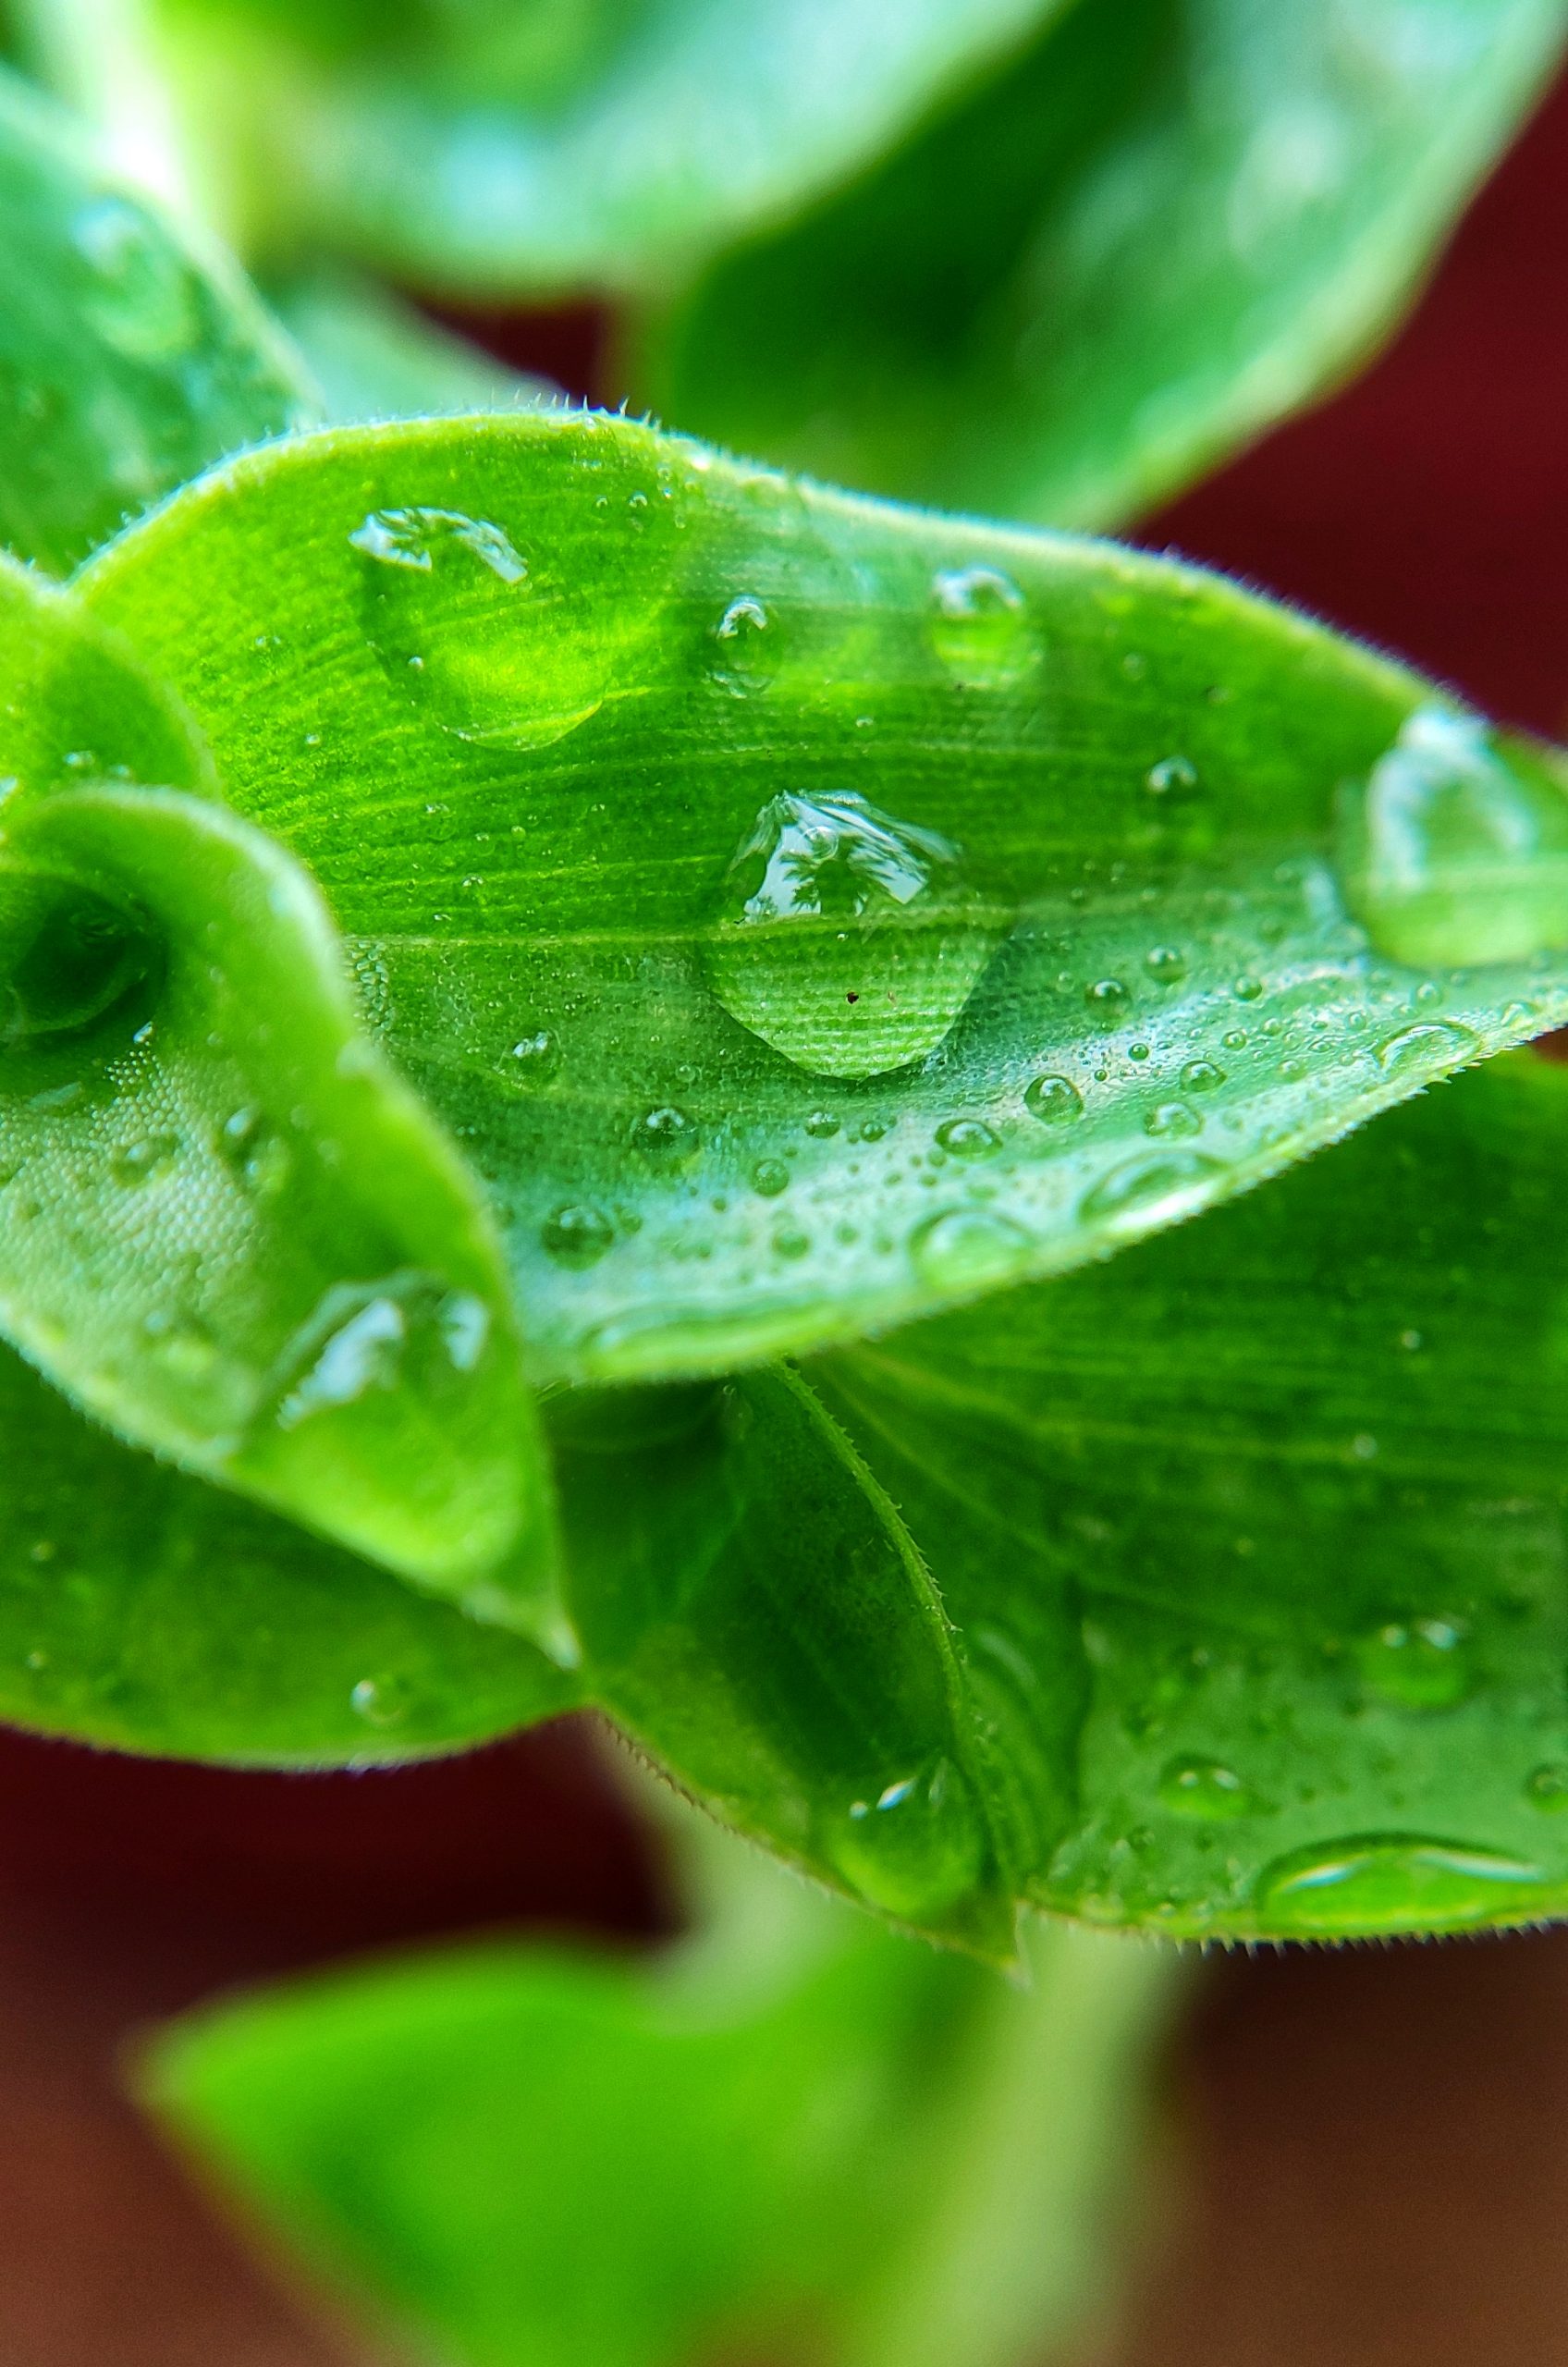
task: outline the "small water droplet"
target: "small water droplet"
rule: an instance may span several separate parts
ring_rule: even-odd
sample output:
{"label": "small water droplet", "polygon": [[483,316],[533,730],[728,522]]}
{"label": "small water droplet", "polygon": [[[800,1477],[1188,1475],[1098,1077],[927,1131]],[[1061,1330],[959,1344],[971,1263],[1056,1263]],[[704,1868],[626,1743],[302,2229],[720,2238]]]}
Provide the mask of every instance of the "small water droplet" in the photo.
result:
{"label": "small water droplet", "polygon": [[1232,984],[1232,991],[1238,999],[1245,1002],[1255,1002],[1262,997],[1264,990],[1262,981],[1251,975],[1237,975]]}
{"label": "small water droplet", "polygon": [[1159,946],[1150,950],[1145,958],[1145,966],[1150,975],[1159,983],[1169,985],[1179,983],[1187,974],[1187,963],[1181,950],[1168,946]]}
{"label": "small water droplet", "polygon": [[818,1110],[811,1113],[804,1122],[804,1132],[815,1139],[827,1139],[837,1134],[841,1129],[841,1121],[833,1111]]}
{"label": "small water droplet", "polygon": [[1337,858],[1347,902],[1380,952],[1413,966],[1439,967],[1526,960],[1539,951],[1568,950],[1568,795],[1545,761],[1519,746],[1503,750],[1480,718],[1428,705],[1411,715],[1362,788],[1341,797]]}
{"label": "small water droplet", "polygon": [[1198,1059],[1187,1063],[1181,1073],[1179,1083],[1185,1093],[1205,1093],[1219,1089],[1225,1082],[1225,1073],[1210,1061]]}
{"label": "small water droplet", "polygon": [[1158,1105],[1146,1113],[1143,1121],[1145,1132],[1161,1138],[1191,1137],[1203,1130],[1202,1117],[1182,1101],[1168,1101]]}
{"label": "small water droplet", "polygon": [[277,1431],[289,1432],[353,1406],[379,1392],[392,1392],[410,1383],[438,1386],[445,1376],[472,1374],[482,1358],[491,1331],[488,1308],[472,1293],[451,1290],[439,1277],[405,1269],[374,1282],[333,1284],[279,1358],[267,1419]]}
{"label": "small water droplet", "polygon": [[981,904],[967,882],[958,848],[937,832],[906,824],[851,792],[778,795],[763,807],[724,874],[706,953],[710,984],[726,1011],[754,1034],[808,1072],[847,1078],[884,1073],[926,1057],[947,1036],[989,962],[1006,924]]}
{"label": "small water droplet", "polygon": [[772,1237],[772,1248],[778,1256],[792,1262],[804,1257],[812,1247],[810,1236],[796,1227],[785,1226],[777,1230]]}
{"label": "small water droplet", "polygon": [[557,1208],[542,1225],[541,1237],[544,1248],[555,1262],[574,1269],[583,1269],[596,1263],[610,1249],[616,1234],[608,1218],[598,1209],[588,1205],[573,1204]]}
{"label": "small water droplet", "polygon": [[243,1107],[229,1114],[219,1132],[218,1146],[221,1154],[242,1184],[262,1198],[274,1197],[287,1186],[294,1158],[287,1141],[254,1108]]}
{"label": "small water droplet", "polygon": [[114,1149],[109,1163],[111,1175],[116,1183],[126,1187],[134,1188],[158,1179],[171,1171],[178,1159],[180,1145],[178,1137],[167,1133],[139,1137]]}
{"label": "small water droplet", "polygon": [[1000,1136],[984,1121],[968,1117],[960,1117],[946,1121],[937,1126],[935,1139],[941,1148],[955,1157],[968,1160],[990,1157],[1001,1148]]}
{"label": "small water droplet", "polygon": [[1028,1234],[1011,1219],[991,1211],[966,1208],[939,1212],[921,1224],[911,1238],[911,1256],[921,1277],[930,1285],[943,1291],[978,1289],[1019,1271],[1027,1260],[1033,1245]]}
{"label": "small water droplet", "polygon": [[508,1047],[502,1064],[508,1079],[532,1085],[547,1082],[559,1067],[560,1049],[558,1038],[551,1029],[540,1028],[521,1036]]}
{"label": "small water droplet", "polygon": [[790,1182],[790,1171],[782,1159],[769,1158],[758,1160],[752,1170],[751,1180],[753,1190],[765,1197],[777,1197],[788,1189]]}
{"label": "small water droplet", "polygon": [[1438,1617],[1387,1622],[1357,1644],[1356,1656],[1364,1685],[1373,1694],[1402,1708],[1422,1711],[1448,1709],[1461,1702],[1471,1690],[1474,1674],[1464,1647],[1463,1630],[1456,1622]]}
{"label": "small water droplet", "polygon": [[660,1105],[641,1115],[631,1129],[630,1139],[632,1147],[650,1156],[661,1164],[685,1164],[701,1147],[701,1130],[692,1118],[674,1105]]}
{"label": "small water droplet", "polygon": [[1544,1812],[1555,1814],[1568,1811],[1568,1765],[1559,1761],[1546,1763],[1537,1767],[1527,1778],[1525,1788],[1526,1797],[1532,1806]]}
{"label": "small water droplet", "polygon": [[1174,754],[1158,762],[1149,768],[1145,780],[1145,789],[1153,797],[1171,803],[1184,802],[1195,796],[1199,788],[1199,776],[1191,760],[1182,754]]}
{"label": "small water droplet", "polygon": [[1212,1185],[1226,1172],[1222,1162],[1206,1154],[1184,1152],[1140,1157],[1121,1163],[1091,1187],[1081,1201],[1079,1213],[1085,1221],[1112,1220],[1132,1215],[1145,1216],[1168,1201],[1173,1208]]}
{"label": "small water droplet", "polygon": [[1085,1000],[1090,1008],[1099,1015],[1113,1019],[1121,1016],[1129,1001],[1128,989],[1123,982],[1114,977],[1105,977],[1090,983],[1084,990]]}
{"label": "small water droplet", "polygon": [[1340,1937],[1458,1930],[1540,1915],[1550,1895],[1543,1870],[1526,1861],[1486,1848],[1418,1835],[1374,1834],[1300,1849],[1274,1861],[1260,1877],[1255,1913],[1259,1932],[1279,1937]]}
{"label": "small water droplet", "polygon": [[963,688],[980,690],[1009,688],[1022,681],[1038,662],[1039,649],[1023,594],[1008,576],[983,565],[938,572],[933,580],[929,634],[934,651],[951,677]]}
{"label": "small water droplet", "polygon": [[1025,1090],[1024,1104],[1029,1113],[1042,1123],[1054,1126],[1073,1122],[1084,1114],[1083,1096],[1070,1079],[1057,1073],[1047,1073],[1035,1078]]}
{"label": "small water droplet", "polygon": [[839,1873],[858,1895],[881,1912],[904,1919],[926,1919],[958,1904],[973,1891],[984,1874],[989,1854],[985,1830],[967,1781],[945,1757],[927,1770],[897,1778],[856,1798],[827,1836],[827,1852]]}
{"label": "small water droplet", "polygon": [[370,1725],[384,1729],[398,1725],[405,1720],[412,1704],[412,1686],[406,1677],[397,1674],[382,1674],[359,1680],[350,1690],[350,1704],[355,1713]]}
{"label": "small water droplet", "polygon": [[777,634],[764,603],[753,595],[743,595],[729,603],[713,630],[718,656],[710,670],[713,681],[733,697],[745,697],[766,690],[778,667]]}
{"label": "small water droplet", "polygon": [[1169,1763],[1159,1778],[1159,1798],[1172,1812],[1196,1820],[1218,1821],[1256,1814],[1262,1804],[1234,1771],[1219,1761],[1200,1758],[1180,1758]]}
{"label": "small water droplet", "polygon": [[1440,1062],[1446,1065],[1465,1061],[1480,1050],[1479,1039],[1464,1025],[1445,1020],[1415,1023],[1390,1035],[1375,1048],[1375,1058],[1381,1068],[1390,1072],[1415,1063]]}

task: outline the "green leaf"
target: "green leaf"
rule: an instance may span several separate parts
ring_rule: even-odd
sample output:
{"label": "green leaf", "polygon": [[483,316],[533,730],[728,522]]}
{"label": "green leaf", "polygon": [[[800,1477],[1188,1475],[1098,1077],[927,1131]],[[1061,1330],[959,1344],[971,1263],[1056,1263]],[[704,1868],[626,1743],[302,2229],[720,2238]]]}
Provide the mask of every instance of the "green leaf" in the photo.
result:
{"label": "green leaf", "polygon": [[84,1419],[11,1353],[0,1349],[0,1715],[6,1723],[116,1748],[235,1763],[299,1766],[393,1762],[481,1742],[573,1706],[573,1683],[521,1638],[470,1619],[257,1507],[129,1450]]}
{"label": "green leaf", "polygon": [[[1102,2276],[1108,2199],[1138,2118],[1137,2091],[1173,1961],[1158,1953],[1060,1930],[1037,1935],[1033,1994],[886,1935],[797,1894],[644,1969],[513,1944],[430,1956],[300,1984],[212,2011],[164,2036],[144,2076],[148,2095],[178,2136],[337,2286],[416,2344],[466,2367],[679,2367],[723,2352],[858,2367],[941,2359],[945,2367],[1007,2367],[1075,2334]],[[919,2292],[951,2349],[899,2348],[892,2288]],[[957,2185],[979,2169],[992,2208],[978,2246]],[[986,2283],[956,2322],[945,2281],[979,2270]]]}
{"label": "green leaf", "polygon": [[1011,66],[892,156],[802,218],[718,261],[689,295],[643,325],[631,374],[637,392],[680,427],[839,480],[965,509],[1086,526],[1124,521],[1336,381],[1391,327],[1461,209],[1553,67],[1568,20],[1561,0],[1084,0]]}
{"label": "green leaf", "polygon": [[[807,193],[833,184],[941,96],[1027,34],[1058,0],[582,0],[523,7],[494,0],[456,12],[425,0],[354,0],[328,8],[313,0],[170,0],[161,8],[162,61],[183,91],[186,137],[249,246],[324,243],[423,284],[490,297],[643,287],[753,225],[780,218]],[[52,43],[82,57],[100,37],[95,7],[68,0]]]}
{"label": "green leaf", "polygon": [[532,407],[565,399],[548,380],[515,373],[465,339],[450,334],[388,291],[346,272],[320,272],[269,290],[278,315],[303,352],[325,396],[328,419],[334,423]]}
{"label": "green leaf", "polygon": [[14,77],[0,69],[0,543],[59,572],[67,570],[125,521],[226,453],[320,415],[302,364],[224,256],[173,223],[102,164],[73,125]]}
{"label": "green leaf", "polygon": [[1497,1064],[1404,1110],[1263,1193],[1096,1269],[824,1360],[812,1376],[926,1554],[962,1651],[1014,1765],[1044,1750],[1074,1777],[1023,1886],[1034,1901],[1089,1918],[1207,1937],[1327,1938],[1533,1922],[1568,1907],[1568,1308],[1555,1215],[1568,1147],[1568,1073],[1523,1058]]}
{"label": "green leaf", "polygon": [[[1096,1257],[1237,1191],[1472,1059],[1568,1019],[1568,873],[1560,760],[1469,719],[1421,680],[1210,575],[1116,548],[901,511],[778,479],[621,420],[542,414],[340,432],[241,459],[124,537],[81,578],[84,596],[187,700],[214,747],[228,799],[312,868],[349,938],[373,1023],[487,1183],[508,1245],[535,1378],[668,1378],[855,1335]],[[1411,966],[1411,931],[1452,966]]]}

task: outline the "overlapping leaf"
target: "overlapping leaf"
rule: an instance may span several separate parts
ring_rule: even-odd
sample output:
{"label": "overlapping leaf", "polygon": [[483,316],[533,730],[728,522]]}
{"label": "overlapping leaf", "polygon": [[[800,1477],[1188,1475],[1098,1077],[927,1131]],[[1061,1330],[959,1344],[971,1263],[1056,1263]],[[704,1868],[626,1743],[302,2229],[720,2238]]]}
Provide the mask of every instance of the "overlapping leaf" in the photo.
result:
{"label": "overlapping leaf", "polygon": [[721,261],[672,312],[643,331],[631,378],[673,424],[843,482],[986,513],[1089,526],[1124,520],[1342,375],[1386,329],[1559,53],[1568,18],[1561,0],[1084,0],[1008,68],[905,148],[799,221]]}
{"label": "overlapping leaf", "polygon": [[125,521],[227,453],[321,415],[303,365],[224,256],[174,226],[104,167],[72,122],[0,68],[0,544],[61,572]]}
{"label": "overlapping leaf", "polygon": [[[149,45],[185,99],[186,139],[249,247],[312,239],[430,285],[507,297],[563,289],[639,287],[852,171],[934,101],[1031,31],[1054,0],[594,0],[521,7],[497,0],[453,10],[431,1],[165,0],[150,11]],[[50,46],[91,90],[99,18],[82,0],[50,0]]]}
{"label": "overlapping leaf", "polygon": [[495,1196],[540,1379],[688,1375],[851,1335],[1087,1259],[1224,1197],[1470,1060],[1568,1018],[1568,814],[1556,757],[1488,733],[1416,678],[1213,577],[1112,548],[904,512],[789,483],[625,422],[582,414],[451,422],[312,437],[240,460],[123,538],[82,577],[84,596],[190,704],[214,746],[227,799],[309,865],[350,940],[372,1022],[450,1126]]}

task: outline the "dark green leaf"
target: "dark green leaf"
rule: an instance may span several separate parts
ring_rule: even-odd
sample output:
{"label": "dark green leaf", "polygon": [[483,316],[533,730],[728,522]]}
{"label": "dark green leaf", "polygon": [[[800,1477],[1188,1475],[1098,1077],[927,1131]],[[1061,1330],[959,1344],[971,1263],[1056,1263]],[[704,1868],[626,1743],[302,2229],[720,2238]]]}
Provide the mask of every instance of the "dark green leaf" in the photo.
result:
{"label": "dark green leaf", "polygon": [[572,1683],[522,1639],[470,1619],[261,1509],[129,1450],[78,1415],[16,1356],[0,1349],[0,1717],[15,1724],[117,1748],[243,1763],[304,1766],[389,1761],[472,1745],[572,1706]]}
{"label": "dark green leaf", "polygon": [[[213,742],[227,798],[312,866],[350,940],[374,1024],[451,1127],[495,1195],[539,1379],[688,1375],[858,1333],[1092,1257],[1241,1189],[1462,1063],[1568,1018],[1564,797],[1557,758],[1489,734],[1416,678],[1211,576],[1114,548],[905,512],[788,483],[620,420],[545,414],[343,432],[242,459],[125,537],[82,578],[86,597],[186,698]],[[1410,967],[1412,929],[1452,967]]]}
{"label": "dark green leaf", "polygon": [[[186,138],[251,245],[324,242],[423,283],[495,296],[641,286],[844,176],[939,97],[1027,33],[1060,0],[552,0],[543,6],[486,0],[456,11],[427,0],[165,0],[151,13],[160,61],[183,87]],[[79,85],[93,82],[91,53],[102,39],[98,11],[78,0],[48,0],[65,21],[51,44]]]}
{"label": "dark green leaf", "polygon": [[320,415],[301,363],[224,256],[174,225],[103,166],[70,122],[15,78],[0,69],[0,542],[55,570],[67,569],[134,515],[227,452]]}
{"label": "dark green leaf", "polygon": [[[797,1892],[648,1969],[500,1945],[321,1980],[209,2013],[163,2040],[150,2067],[149,2093],[178,2132],[300,2247],[322,2274],[458,2367],[682,2367],[721,2352],[850,2367],[1008,2367],[1075,2332],[1101,2278],[1108,2197],[1125,2155],[1151,2030],[1170,1982],[1171,1958],[1061,1930],[1038,1934],[1033,1994],[886,1935]],[[924,2319],[911,2333],[900,2321],[917,2296]]]}
{"label": "dark green leaf", "polygon": [[634,382],[675,425],[839,480],[967,509],[1087,526],[1121,521],[1335,381],[1387,330],[1558,55],[1568,17],[1557,0],[1083,0],[1010,68],[881,166],[799,221],[721,261],[669,316],[647,324]]}

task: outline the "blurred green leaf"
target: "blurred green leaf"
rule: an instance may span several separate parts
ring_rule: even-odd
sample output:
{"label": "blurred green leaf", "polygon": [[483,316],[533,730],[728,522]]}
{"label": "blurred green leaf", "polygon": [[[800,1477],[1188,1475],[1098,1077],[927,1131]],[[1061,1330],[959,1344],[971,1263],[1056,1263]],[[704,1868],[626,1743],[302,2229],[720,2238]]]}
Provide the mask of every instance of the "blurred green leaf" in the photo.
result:
{"label": "blurred green leaf", "polygon": [[349,938],[371,1022],[488,1184],[507,1238],[536,1379],[669,1378],[854,1335],[1092,1257],[1231,1195],[1468,1061],[1568,1019],[1568,816],[1557,757],[1487,732],[1417,678],[1214,577],[1126,551],[891,509],[770,476],[619,419],[541,414],[339,432],[242,459],[123,538],[81,578],[85,597],[189,703],[213,746],[229,800],[312,868]]}
{"label": "blurred green leaf", "polygon": [[453,335],[384,288],[346,272],[333,271],[290,280],[269,291],[276,313],[306,357],[325,400],[327,416],[333,423],[547,406],[564,399],[549,380],[516,374],[462,337]]}
{"label": "blurred green leaf", "polygon": [[[1060,0],[483,0],[458,7],[425,0],[163,0],[145,38],[183,100],[183,140],[247,249],[324,244],[426,286],[497,298],[644,287],[753,225],[781,218],[805,195],[835,184],[940,98],[1027,35]],[[55,69],[90,95],[100,30],[93,0],[45,0]]]}
{"label": "blurred green leaf", "polygon": [[303,365],[227,261],[106,169],[72,122],[8,73],[0,70],[0,543],[56,571],[65,571],[124,522],[226,453],[320,416]]}
{"label": "blurred green leaf", "polygon": [[911,142],[805,216],[728,255],[636,340],[631,383],[677,426],[844,482],[966,509],[1084,526],[1122,521],[1344,375],[1390,328],[1560,53],[1568,16],[1559,0],[1083,0],[1022,55]]}
{"label": "blurred green leaf", "polygon": [[262,1509],[125,1447],[82,1417],[9,1351],[0,1349],[0,1714],[7,1723],[116,1748],[235,1763],[300,1766],[388,1762],[480,1743],[573,1706],[574,1684],[522,1638],[477,1623]]}
{"label": "blurred green leaf", "polygon": [[[321,1979],[217,2009],[164,2037],[147,2070],[146,2091],[178,2135],[302,2250],[324,2276],[460,2367],[683,2367],[729,2349],[857,2367],[941,2359],[945,2367],[1008,2367],[1075,2332],[1097,2295],[1113,2184],[1138,2115],[1136,2091],[1173,1962],[1156,1952],[1060,1930],[1037,1934],[1033,1994],[1014,1992],[977,1968],[919,1950],[801,1894],[646,1968],[504,1944]],[[950,2219],[956,2172],[1009,2170],[977,2255]],[[923,2293],[953,2347],[894,2349],[891,2287]],[[988,2279],[957,2324],[935,2295],[944,2274],[975,2267]]]}

